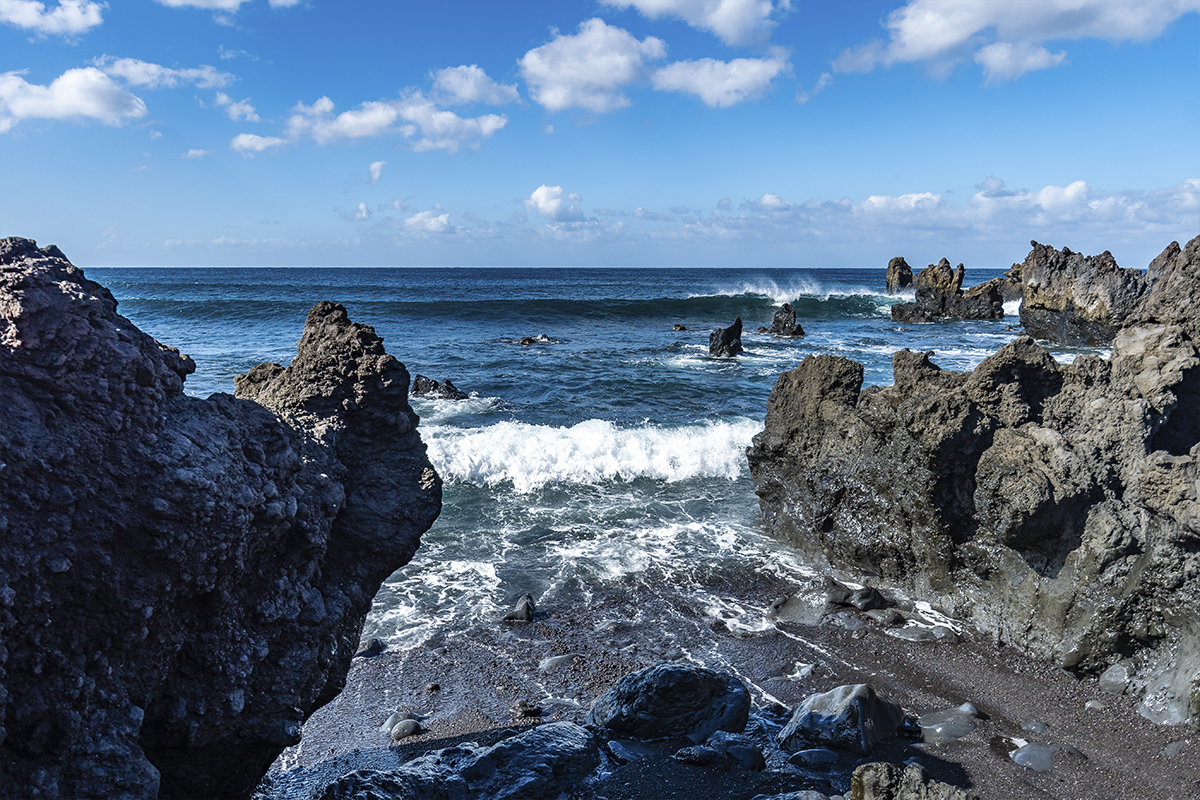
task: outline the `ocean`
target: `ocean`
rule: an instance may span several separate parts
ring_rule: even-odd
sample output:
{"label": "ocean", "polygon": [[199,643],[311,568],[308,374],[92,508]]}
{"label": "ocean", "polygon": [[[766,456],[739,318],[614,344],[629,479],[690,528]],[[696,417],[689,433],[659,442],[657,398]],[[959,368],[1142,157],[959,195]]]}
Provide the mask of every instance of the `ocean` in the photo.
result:
{"label": "ocean", "polygon": [[[156,338],[194,357],[198,368],[184,388],[197,397],[234,390],[234,376],[264,361],[289,362],[310,307],[320,299],[343,303],[353,321],[372,325],[411,374],[451,380],[470,400],[411,398],[432,461],[445,482],[443,510],[410,564],[393,574],[380,590],[363,634],[408,649],[478,624],[492,624],[526,591],[543,607],[568,591],[575,599],[600,589],[679,594],[732,626],[745,612],[715,588],[766,574],[785,579],[813,574],[802,556],[773,540],[762,527],[744,450],[762,428],[767,399],[778,376],[812,354],[840,355],[865,363],[866,384],[891,384],[891,356],[897,349],[934,350],[933,361],[946,369],[967,370],[1019,334],[1014,303],[1003,320],[906,325],[891,322],[890,305],[906,298],[885,295],[883,269],[253,268],[90,268],[86,275],[106,285],[119,300],[119,311]],[[708,356],[709,332],[743,319],[745,352],[734,359]],[[756,332],[784,301],[792,304],[807,336],[788,340]],[[973,269],[966,277],[970,286],[1001,274]],[[1076,351],[1051,351],[1068,362]],[[545,336],[524,346],[519,339]]]}

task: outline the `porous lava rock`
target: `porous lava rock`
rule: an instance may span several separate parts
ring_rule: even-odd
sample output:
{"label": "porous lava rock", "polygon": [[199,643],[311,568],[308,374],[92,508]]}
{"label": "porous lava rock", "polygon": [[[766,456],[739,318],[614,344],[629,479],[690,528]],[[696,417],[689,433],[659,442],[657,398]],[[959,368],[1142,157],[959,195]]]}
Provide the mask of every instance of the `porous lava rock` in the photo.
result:
{"label": "porous lava rock", "polygon": [[58,249],[11,237],[0,242],[0,399],[5,415],[0,437],[0,781],[5,796],[56,798],[246,797],[281,749],[298,741],[302,721],[341,690],[372,597],[385,576],[408,561],[441,507],[441,483],[426,457],[407,398],[408,374],[370,327],[351,323],[342,306],[322,302],[311,310],[292,366],[264,365],[237,379],[239,398],[221,393],[202,400],[183,393],[184,378],[194,370],[193,360],[154,340],[121,315],[112,294],[69,263]]}
{"label": "porous lava rock", "polygon": [[887,294],[892,295],[898,294],[912,285],[913,281],[913,274],[911,268],[903,257],[897,256],[889,261],[885,278]]}
{"label": "porous lava rock", "polygon": [[894,321],[909,322],[930,322],[940,318],[981,319],[998,319],[1003,317],[1003,298],[998,286],[992,283],[984,283],[965,292],[961,288],[965,275],[965,267],[961,263],[955,268],[951,268],[949,261],[943,257],[937,264],[930,265],[919,273],[914,281],[915,290],[915,301],[908,303],[898,303],[892,306],[892,317]]}
{"label": "porous lava rock", "polygon": [[797,323],[795,308],[789,303],[785,303],[776,311],[771,326],[766,331],[777,336],[792,338],[806,336],[803,328]]}
{"label": "porous lava rock", "polygon": [[855,769],[851,779],[851,787],[847,796],[848,800],[978,800],[978,796],[960,787],[934,780],[927,775],[923,767],[917,763],[898,765],[885,762],[874,762],[861,765]]}
{"label": "porous lava rock", "polygon": [[727,328],[714,330],[710,334],[710,355],[717,357],[732,357],[743,351],[741,337],[743,326],[742,320],[739,316],[732,325]]}
{"label": "porous lava rock", "polygon": [[643,740],[685,738],[698,745],[718,730],[741,734],[747,724],[750,707],[750,696],[744,684],[735,676],[696,666],[681,664],[661,664],[625,675],[593,702],[586,718],[587,725],[615,737],[629,737]]}
{"label": "porous lava rock", "polygon": [[1141,713],[1159,722],[1200,722],[1200,362],[1197,334],[1180,325],[1151,323],[1119,331],[1109,360],[1086,354],[1062,366],[1029,337],[1019,337],[966,374],[941,370],[927,354],[902,350],[893,356],[894,386],[862,389],[863,365],[836,356],[812,356],[779,378],[768,402],[765,428],[747,454],[765,522],[778,536],[836,568],[937,600],[945,610],[1001,641],[1080,673],[1097,675],[1117,661],[1136,664],[1131,687],[1142,695]]}

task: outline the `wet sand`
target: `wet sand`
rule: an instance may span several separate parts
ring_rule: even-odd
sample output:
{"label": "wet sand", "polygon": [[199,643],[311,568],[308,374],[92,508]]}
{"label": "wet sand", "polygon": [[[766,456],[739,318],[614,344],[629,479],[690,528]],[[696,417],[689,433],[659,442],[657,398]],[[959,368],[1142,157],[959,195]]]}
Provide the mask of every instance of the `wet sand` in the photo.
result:
{"label": "wet sand", "polygon": [[[812,588],[761,577],[732,586],[708,586],[702,596],[644,580],[563,592],[530,623],[489,622],[450,632],[413,650],[355,659],[344,692],[305,723],[303,742],[280,757],[261,789],[263,799],[300,800],[315,797],[327,781],[355,769],[387,769],[426,752],[466,741],[487,745],[537,723],[559,720],[582,722],[589,704],[622,674],[665,661],[684,660],[735,673],[750,687],[755,707],[747,733],[765,742],[806,696],[847,683],[865,683],[915,716],[971,702],[982,714],[975,732],[940,747],[900,738],[864,758],[846,754],[834,768],[803,771],[786,763],[786,754],[768,753],[768,771],[754,772],[681,764],[664,753],[623,766],[606,761],[607,777],[569,789],[568,797],[605,799],[717,797],[744,800],[755,796],[811,788],[831,795],[847,791],[853,767],[865,762],[918,760],[934,778],[964,787],[985,800],[1195,800],[1200,797],[1200,737],[1186,728],[1157,726],[1138,715],[1134,699],[1102,693],[1096,684],[966,633],[957,640],[912,642],[889,636],[873,621],[858,630],[767,619],[768,606],[781,595],[812,593]],[[1013,739],[1070,747],[1055,754],[1054,769],[1038,774],[1007,757]],[[421,732],[394,745],[379,726],[394,709],[422,714]],[[521,717],[512,710],[520,700],[544,709],[540,717]],[[1021,727],[1036,720],[1046,724],[1045,733],[1030,733]]]}

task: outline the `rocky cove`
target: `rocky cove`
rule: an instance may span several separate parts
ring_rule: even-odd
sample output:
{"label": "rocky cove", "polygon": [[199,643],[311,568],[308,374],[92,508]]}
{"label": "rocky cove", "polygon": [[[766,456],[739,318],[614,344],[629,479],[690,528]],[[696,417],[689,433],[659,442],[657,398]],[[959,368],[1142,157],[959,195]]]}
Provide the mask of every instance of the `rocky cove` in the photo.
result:
{"label": "rocky cove", "polygon": [[[711,590],[729,601],[717,614],[664,587],[577,586],[521,622],[490,621],[418,647],[353,658],[371,596],[387,575],[409,560],[440,506],[440,490],[407,401],[408,371],[334,303],[312,308],[292,366],[263,365],[239,377],[236,397],[189,398],[180,391],[191,364],[117,315],[112,297],[53,251],[11,238],[3,244],[5,331],[1,377],[9,421],[3,439],[4,791],[13,796],[236,797],[515,796],[634,797],[753,796],[956,797],[1186,797],[1196,792],[1196,549],[1197,239],[1158,258],[1128,307],[1083,299],[1026,301],[1058,320],[1099,319],[1113,329],[1112,357],[1059,366],[1033,340],[1016,339],[967,375],[939,369],[927,352],[898,352],[894,387],[866,389],[853,363],[815,356],[779,379],[749,458],[766,524],[817,566],[807,583],[766,573],[712,579]],[[665,664],[702,664],[744,687],[747,713],[720,729],[745,740],[687,730],[607,734],[592,705],[627,675]],[[814,737],[806,747],[783,746],[785,729],[812,696],[863,683],[899,707],[890,739],[859,749]],[[923,742],[917,718],[971,703],[971,730],[956,739]],[[1031,260],[1068,264],[1082,287],[1117,268],[1037,246]],[[1039,772],[1012,759],[1025,743],[1045,746],[1053,768]],[[396,711],[414,715],[413,735],[394,740],[379,727]],[[534,753],[531,784],[518,753]]]}

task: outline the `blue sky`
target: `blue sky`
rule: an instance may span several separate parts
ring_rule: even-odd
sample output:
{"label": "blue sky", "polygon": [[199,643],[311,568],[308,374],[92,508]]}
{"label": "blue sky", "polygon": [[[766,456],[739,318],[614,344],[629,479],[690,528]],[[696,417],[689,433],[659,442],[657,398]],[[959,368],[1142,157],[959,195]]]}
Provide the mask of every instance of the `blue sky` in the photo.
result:
{"label": "blue sky", "polygon": [[79,265],[597,265],[880,266],[899,253],[918,266],[944,257],[983,269],[1022,260],[1032,239],[1089,253],[1110,249],[1122,265],[1142,267],[1170,241],[1200,234],[1200,0],[864,0],[848,3],[777,0],[629,0],[403,3],[314,0],[0,0],[0,232],[57,244]]}

